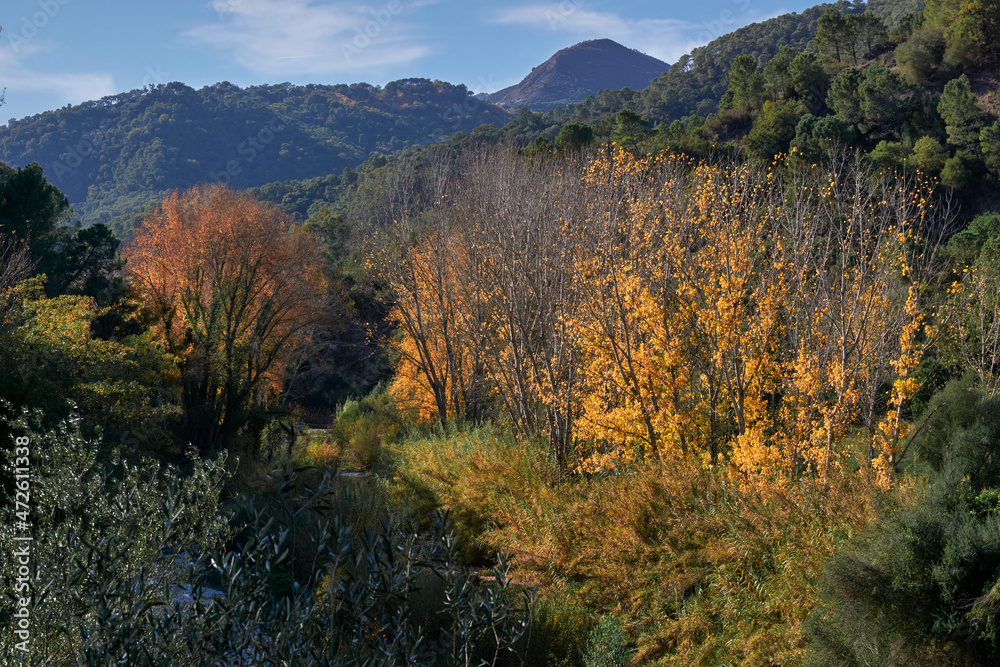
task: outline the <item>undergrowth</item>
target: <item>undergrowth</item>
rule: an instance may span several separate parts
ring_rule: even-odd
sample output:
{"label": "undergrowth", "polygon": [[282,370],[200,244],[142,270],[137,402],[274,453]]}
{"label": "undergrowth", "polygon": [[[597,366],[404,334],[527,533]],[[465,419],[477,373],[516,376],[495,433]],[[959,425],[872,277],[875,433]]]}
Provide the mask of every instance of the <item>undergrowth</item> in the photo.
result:
{"label": "undergrowth", "polygon": [[[393,448],[396,473],[389,487],[395,499],[422,515],[438,507],[452,513],[465,555],[483,559],[497,553],[512,554],[512,577],[525,586],[537,586],[547,600],[564,599],[563,607],[584,609],[576,636],[592,633],[600,617],[611,615],[619,621],[636,664],[718,664],[785,665],[802,663],[808,639],[802,625],[817,601],[816,585],[825,563],[838,545],[869,524],[885,496],[860,472],[834,473],[828,479],[802,478],[778,488],[757,488],[740,482],[726,470],[708,471],[689,460],[661,461],[629,469],[608,477],[563,477],[542,444],[521,440],[502,430],[484,427],[467,431],[452,430],[406,440]],[[577,639],[576,653],[549,656],[555,663],[584,664],[586,639]]]}

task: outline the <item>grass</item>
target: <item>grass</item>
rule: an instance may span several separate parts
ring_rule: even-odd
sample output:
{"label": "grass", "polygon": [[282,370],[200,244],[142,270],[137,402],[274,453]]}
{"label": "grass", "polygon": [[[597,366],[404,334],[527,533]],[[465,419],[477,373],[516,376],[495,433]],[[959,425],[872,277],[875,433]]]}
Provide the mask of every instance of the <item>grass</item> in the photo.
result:
{"label": "grass", "polygon": [[[837,546],[875,518],[880,493],[866,474],[852,470],[822,480],[803,478],[776,489],[739,484],[726,470],[708,471],[689,461],[660,462],[634,468],[608,478],[562,478],[543,444],[519,440],[503,429],[484,427],[467,431],[450,430],[404,440],[392,448],[396,471],[389,485],[393,498],[419,516],[437,508],[450,511],[468,557],[485,561],[496,552],[512,554],[516,581],[541,589],[543,604],[579,608],[579,632],[570,643],[582,649],[597,619],[610,614],[619,619],[637,664],[730,664],[785,665],[802,663],[807,640],[802,624],[817,601],[816,585],[824,564]],[[553,647],[552,663],[583,664],[581,651],[571,655]],[[551,627],[549,606],[535,622],[538,628]],[[552,647],[565,645],[553,636]]]}

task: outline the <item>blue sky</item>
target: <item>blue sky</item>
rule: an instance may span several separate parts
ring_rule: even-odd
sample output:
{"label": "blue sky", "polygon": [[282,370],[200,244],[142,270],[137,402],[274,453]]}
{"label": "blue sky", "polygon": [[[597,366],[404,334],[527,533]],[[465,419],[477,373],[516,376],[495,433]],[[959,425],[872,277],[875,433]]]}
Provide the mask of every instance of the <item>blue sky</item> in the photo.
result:
{"label": "blue sky", "polygon": [[379,85],[399,78],[420,77],[463,83],[476,92],[489,92],[517,82],[557,50],[586,39],[607,37],[671,63],[692,48],[739,27],[790,11],[801,11],[814,3],[795,0],[705,0],[686,2],[556,0],[549,2],[495,0],[487,3],[452,0],[378,0],[365,4],[335,0],[172,0],[168,2],[126,2],[122,0],[4,0],[0,15],[0,87],[6,88],[6,104],[0,108],[0,119],[17,118],[153,84],[180,81],[197,88],[224,80],[242,86],[266,83],[349,83],[361,81]]}

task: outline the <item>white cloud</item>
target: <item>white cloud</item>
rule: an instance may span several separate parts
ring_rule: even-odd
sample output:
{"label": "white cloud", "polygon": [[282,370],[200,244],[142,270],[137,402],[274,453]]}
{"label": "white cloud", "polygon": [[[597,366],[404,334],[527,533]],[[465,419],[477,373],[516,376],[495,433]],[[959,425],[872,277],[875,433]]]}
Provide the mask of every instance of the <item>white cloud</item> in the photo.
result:
{"label": "white cloud", "polygon": [[406,14],[427,2],[408,0],[388,0],[378,4],[366,5],[340,1],[322,3],[315,0],[215,0],[211,6],[218,13],[219,21],[199,26],[185,33],[183,38],[218,51],[257,74],[264,76],[320,75],[375,70],[414,61],[430,53],[431,49],[415,39],[413,27],[406,21]]}
{"label": "white cloud", "polygon": [[568,33],[579,39],[609,38],[670,63],[699,43],[695,40],[700,26],[683,20],[650,18],[626,19],[613,12],[602,12],[586,9],[581,3],[564,0],[563,2],[526,5],[498,11],[491,21],[498,24],[518,25],[534,29],[555,31]]}
{"label": "white cloud", "polygon": [[680,56],[721,36],[750,23],[785,13],[780,11],[764,17],[751,10],[750,0],[733,0],[732,6],[722,10],[717,17],[699,22],[673,19],[653,18],[630,19],[613,12],[604,12],[588,9],[580,0],[563,0],[559,2],[529,4],[496,11],[491,19],[494,24],[517,25],[531,29],[564,32],[579,40],[601,38],[609,38],[653,56],[668,63],[674,63]]}
{"label": "white cloud", "polygon": [[8,98],[25,94],[48,96],[56,105],[74,104],[97,99],[117,92],[113,77],[110,73],[96,72],[62,72],[40,71],[33,69],[26,64],[30,57],[42,51],[41,45],[34,43],[21,43],[16,51],[6,43],[0,50],[0,84],[7,89]]}

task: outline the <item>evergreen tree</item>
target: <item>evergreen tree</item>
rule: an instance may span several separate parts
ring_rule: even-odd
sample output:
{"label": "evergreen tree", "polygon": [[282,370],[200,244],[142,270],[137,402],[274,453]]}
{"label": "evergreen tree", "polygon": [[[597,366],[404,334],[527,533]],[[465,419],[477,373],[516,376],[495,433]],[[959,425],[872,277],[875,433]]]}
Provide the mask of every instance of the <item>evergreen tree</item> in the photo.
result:
{"label": "evergreen tree", "polygon": [[959,77],[950,81],[946,84],[937,109],[941,117],[944,121],[949,143],[960,150],[969,151],[975,151],[978,147],[978,141],[982,123],[982,112],[972,91],[967,76],[963,74]]}

